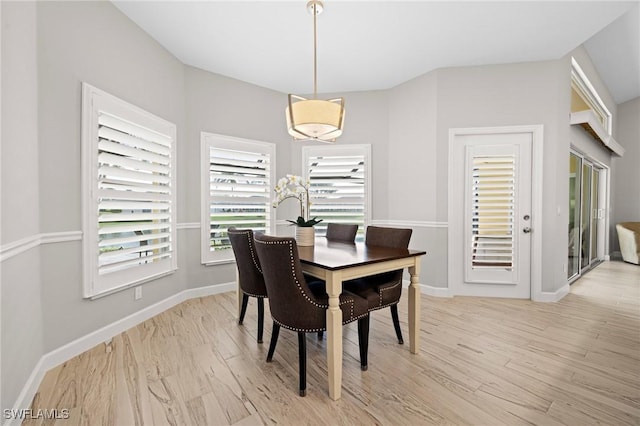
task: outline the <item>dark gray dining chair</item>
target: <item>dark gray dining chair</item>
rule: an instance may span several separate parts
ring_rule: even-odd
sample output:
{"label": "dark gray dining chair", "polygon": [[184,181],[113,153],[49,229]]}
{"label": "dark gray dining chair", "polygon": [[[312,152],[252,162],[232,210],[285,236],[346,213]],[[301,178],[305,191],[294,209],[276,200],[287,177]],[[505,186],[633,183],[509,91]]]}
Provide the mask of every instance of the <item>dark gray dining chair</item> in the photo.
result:
{"label": "dark gray dining chair", "polygon": [[255,250],[254,235],[253,230],[249,229],[238,229],[231,226],[228,230],[228,234],[236,260],[240,290],[242,291],[242,301],[241,310],[238,323],[242,325],[248,304],[249,297],[256,297],[258,308],[258,327],[257,342],[262,344],[263,340],[264,316],[264,298],[268,296],[259,259]]}
{"label": "dark gray dining chair", "polygon": [[[268,295],[270,311],[273,321],[273,330],[266,362],[271,362],[274,354],[281,327],[297,332],[299,349],[299,395],[305,397],[306,389],[306,333],[314,333],[326,329],[326,315],[328,307],[328,297],[325,291],[314,292],[304,279],[295,238],[274,237],[265,235],[255,235],[256,249],[261,264]],[[369,322],[369,312],[367,300],[344,291],[339,298],[343,325],[358,320],[358,336],[360,351],[361,370],[367,370]]]}
{"label": "dark gray dining chair", "polygon": [[335,241],[347,242],[351,243],[355,242],[356,235],[358,230],[358,224],[353,224],[327,223],[326,237],[328,240]]}
{"label": "dark gray dining chair", "polygon": [[[345,282],[343,285],[343,289],[367,299],[370,311],[381,309],[386,307],[390,308],[393,323],[399,344],[404,344],[399,322],[397,306],[402,293],[402,286],[403,268],[395,271],[388,272]],[[375,246],[401,248],[408,248],[413,229],[367,226],[365,241],[366,246]]]}

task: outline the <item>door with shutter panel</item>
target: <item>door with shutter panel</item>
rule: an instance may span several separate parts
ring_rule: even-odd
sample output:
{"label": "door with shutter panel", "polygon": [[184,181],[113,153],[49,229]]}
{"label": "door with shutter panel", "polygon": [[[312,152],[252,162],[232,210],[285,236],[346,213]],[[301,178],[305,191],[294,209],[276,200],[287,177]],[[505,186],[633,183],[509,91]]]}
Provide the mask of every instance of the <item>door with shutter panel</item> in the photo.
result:
{"label": "door with shutter panel", "polygon": [[450,227],[460,225],[457,242],[461,247],[461,259],[449,259],[458,264],[458,273],[453,274],[452,279],[459,277],[453,288],[455,294],[465,295],[521,298],[531,298],[531,234],[532,230],[531,209],[531,163],[532,133],[510,133],[470,134],[456,136],[455,145],[460,163],[460,180],[455,184],[462,190],[457,205],[461,212],[453,216],[458,223],[450,223]]}

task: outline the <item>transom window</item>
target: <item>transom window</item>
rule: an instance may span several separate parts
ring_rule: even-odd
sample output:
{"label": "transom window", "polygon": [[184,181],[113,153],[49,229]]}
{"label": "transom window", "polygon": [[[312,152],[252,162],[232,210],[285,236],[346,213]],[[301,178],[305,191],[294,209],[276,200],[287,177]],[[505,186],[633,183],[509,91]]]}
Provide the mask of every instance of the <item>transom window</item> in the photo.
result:
{"label": "transom window", "polygon": [[575,59],[572,57],[571,86],[571,112],[578,112],[588,110],[592,110],[602,125],[610,136],[612,132],[612,116],[595,89]]}

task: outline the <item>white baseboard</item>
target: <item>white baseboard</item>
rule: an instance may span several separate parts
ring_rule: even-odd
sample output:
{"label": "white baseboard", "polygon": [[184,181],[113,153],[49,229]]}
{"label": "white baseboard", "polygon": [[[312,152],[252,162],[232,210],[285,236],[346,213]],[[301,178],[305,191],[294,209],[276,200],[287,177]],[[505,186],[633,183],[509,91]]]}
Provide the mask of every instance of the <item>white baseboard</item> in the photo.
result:
{"label": "white baseboard", "polygon": [[[453,297],[449,289],[450,288],[435,287],[423,284],[419,284],[420,289],[420,293],[423,294],[436,297]],[[403,280],[403,288],[409,288],[410,280]]]}
{"label": "white baseboard", "polygon": [[448,298],[454,297],[448,287],[442,288],[444,287],[435,287],[422,284],[420,286],[422,294],[425,294],[430,296]]}
{"label": "white baseboard", "polygon": [[[187,289],[125,317],[60,347],[42,356],[36,365],[25,385],[19,395],[13,409],[28,409],[46,372],[76,356],[104,342],[108,341],[117,335],[189,299],[207,296],[236,290],[236,282],[231,282],[217,285]],[[5,421],[4,426],[21,423],[19,419],[12,419]]]}
{"label": "white baseboard", "polygon": [[568,283],[567,283],[555,292],[540,292],[532,301],[539,302],[557,302],[567,295],[570,291],[570,287]]}

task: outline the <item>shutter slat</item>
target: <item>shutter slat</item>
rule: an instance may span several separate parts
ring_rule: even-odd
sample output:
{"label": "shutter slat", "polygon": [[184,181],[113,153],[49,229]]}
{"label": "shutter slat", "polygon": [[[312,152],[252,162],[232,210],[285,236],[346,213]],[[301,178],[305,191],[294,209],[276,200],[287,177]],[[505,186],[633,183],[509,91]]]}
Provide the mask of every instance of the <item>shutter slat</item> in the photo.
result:
{"label": "shutter slat", "polygon": [[172,204],[168,203],[164,203],[141,201],[122,201],[101,201],[99,204],[101,210],[169,210]]}
{"label": "shutter slat", "polygon": [[166,146],[135,137],[119,131],[106,127],[99,127],[98,136],[102,139],[118,143],[118,144],[139,150],[163,156],[169,156],[170,152],[170,148]]}
{"label": "shutter slat", "polygon": [[101,125],[107,126],[138,137],[144,139],[163,145],[170,147],[173,143],[173,139],[170,135],[166,135],[156,131],[145,128],[125,120],[120,119],[112,115],[101,113],[98,118],[98,124]]}
{"label": "shutter slat", "polygon": [[157,244],[143,245],[127,249],[118,250],[114,251],[108,251],[100,254],[99,257],[101,264],[105,264],[110,263],[110,260],[120,258],[127,255],[134,254],[139,254],[145,252],[151,252],[156,250],[160,250],[169,247],[171,243],[167,242]]}
{"label": "shutter slat", "polygon": [[134,160],[128,157],[103,152],[98,155],[98,163],[101,164],[115,166],[132,170],[142,170],[168,175],[170,174],[170,168],[167,166],[159,164]]}
{"label": "shutter slat", "polygon": [[172,257],[172,251],[166,251],[158,254],[125,260],[119,262],[115,262],[108,265],[103,265],[99,267],[99,274],[102,275],[120,271],[128,268],[137,266],[158,261],[162,259]]}
{"label": "shutter slat", "polygon": [[137,234],[133,236],[107,239],[100,240],[99,247],[105,247],[123,244],[134,242],[151,241],[159,239],[165,239],[170,237],[170,233],[157,233],[153,234]]}
{"label": "shutter slat", "polygon": [[132,183],[136,183],[138,182],[150,184],[167,184],[171,182],[171,177],[157,174],[126,170],[121,168],[106,166],[99,167],[98,172],[101,178],[107,180],[119,180]]}
{"label": "shutter slat", "polygon": [[160,223],[149,223],[133,224],[133,225],[114,222],[108,223],[110,224],[102,223],[98,234],[103,236],[109,234],[125,233],[129,233],[139,231],[162,231],[170,229],[170,222]]}
{"label": "shutter slat", "polygon": [[145,193],[145,196],[150,193],[167,194],[171,194],[171,188],[167,185],[158,185],[138,183],[128,183],[124,181],[109,180],[106,179],[97,181],[99,189],[107,189],[125,192]]}
{"label": "shutter slat", "polygon": [[98,145],[99,152],[107,152],[133,158],[152,163],[156,163],[166,165],[170,165],[170,159],[171,158],[154,153],[141,150],[124,145],[104,139],[100,139]]}

